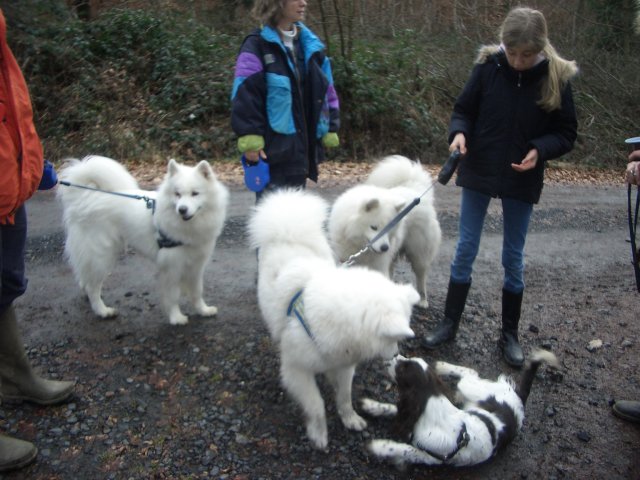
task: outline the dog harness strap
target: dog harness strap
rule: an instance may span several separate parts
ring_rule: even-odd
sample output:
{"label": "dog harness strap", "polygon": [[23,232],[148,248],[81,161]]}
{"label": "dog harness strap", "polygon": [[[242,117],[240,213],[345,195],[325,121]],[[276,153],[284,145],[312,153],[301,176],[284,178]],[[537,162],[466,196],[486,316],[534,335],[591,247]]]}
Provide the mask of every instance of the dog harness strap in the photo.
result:
{"label": "dog harness strap", "polygon": [[470,438],[466,428],[466,424],[463,423],[456,442],[456,448],[451,452],[445,455],[442,455],[436,452],[433,452],[426,448],[424,448],[418,441],[417,447],[424,451],[429,455],[439,460],[445,464],[455,457],[456,454],[463,448],[467,446]]}
{"label": "dog harness strap", "polygon": [[160,249],[165,248],[172,248],[184,245],[182,242],[174,240],[167,236],[162,230],[158,229],[157,232],[157,244]]}
{"label": "dog harness strap", "polygon": [[309,337],[313,340],[315,340],[313,335],[310,329],[305,320],[304,311],[304,304],[302,298],[303,288],[294,295],[288,307],[287,312],[287,316],[291,317],[292,313],[293,313],[299,321],[305,330]]}

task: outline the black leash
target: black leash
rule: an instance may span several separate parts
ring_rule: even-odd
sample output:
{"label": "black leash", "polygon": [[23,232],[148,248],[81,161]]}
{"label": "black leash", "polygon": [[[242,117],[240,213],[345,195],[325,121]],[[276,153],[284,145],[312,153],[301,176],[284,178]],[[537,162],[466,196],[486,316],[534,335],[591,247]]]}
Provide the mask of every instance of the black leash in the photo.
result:
{"label": "black leash", "polygon": [[155,212],[155,199],[143,195],[127,194],[126,193],[109,191],[97,188],[84,185],[76,184],[70,182],[64,181],[59,181],[58,183],[65,186],[79,188],[93,191],[103,193],[134,199],[141,200],[145,201],[147,208],[152,210],[152,212]]}
{"label": "black leash", "polygon": [[635,280],[638,292],[640,292],[640,250],[638,249],[636,232],[637,232],[638,215],[640,208],[640,186],[637,187],[637,193],[636,195],[635,210],[632,205],[632,185],[629,183],[627,192],[628,208],[628,219],[630,238],[632,253],[632,260],[635,276]]}
{"label": "black leash", "polygon": [[445,186],[448,183],[457,168],[461,156],[459,150],[455,150],[451,154],[439,173],[437,178],[431,184],[422,194],[415,198],[400,212],[376,235],[367,244],[364,248],[350,256],[342,265],[345,266],[351,266],[359,256],[363,254],[371,248],[373,244],[397,225],[414,207],[420,203],[422,197],[428,193],[438,182]]}

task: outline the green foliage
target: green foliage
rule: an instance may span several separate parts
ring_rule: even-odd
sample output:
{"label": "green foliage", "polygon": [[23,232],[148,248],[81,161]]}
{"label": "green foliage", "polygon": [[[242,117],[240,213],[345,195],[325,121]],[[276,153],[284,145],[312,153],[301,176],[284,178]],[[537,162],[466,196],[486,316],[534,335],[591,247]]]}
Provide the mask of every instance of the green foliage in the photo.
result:
{"label": "green foliage", "polygon": [[[225,23],[220,19],[209,21],[216,10],[207,11],[208,24],[196,21],[194,16],[165,9],[154,10],[110,9],[91,22],[78,21],[61,0],[24,0],[13,2],[0,0],[0,6],[7,17],[9,42],[27,78],[34,103],[38,127],[49,159],[97,153],[125,160],[166,158],[169,154],[189,159],[236,157],[235,139],[230,127],[230,97],[235,59],[246,28],[218,30],[209,26]],[[364,160],[391,153],[400,153],[430,163],[441,163],[447,155],[447,128],[452,107],[471,70],[478,40],[449,32],[428,35],[422,31],[397,30],[381,32],[386,38],[371,35],[354,38],[349,58],[333,56],[334,77],[341,105],[341,147],[327,152],[332,159]],[[576,59],[582,72],[573,85],[579,121],[579,136],[576,149],[562,160],[589,165],[618,164],[625,160],[623,138],[637,135],[637,99],[640,95],[637,60],[622,49],[610,49],[618,43],[603,34],[600,38],[607,50],[593,42],[576,47],[569,39],[555,46],[568,58]],[[589,0],[588,5],[604,19],[621,14],[599,0]],[[229,16],[235,4],[226,0]],[[629,4],[624,0],[616,0],[615,5]]]}
{"label": "green foliage", "polygon": [[224,155],[229,152],[231,133],[228,127],[229,96],[237,39],[217,33],[194,21],[140,10],[111,10],[90,23],[67,18],[64,22],[51,22],[40,29],[31,30],[30,38],[23,37],[22,54],[31,60],[25,69],[32,93],[36,110],[40,117],[39,127],[49,156],[81,155],[94,152],[121,158],[144,158],[163,152],[198,158]]}
{"label": "green foliage", "polygon": [[351,158],[370,158],[392,153],[397,153],[431,162],[445,157],[447,149],[446,141],[448,116],[458,90],[463,85],[450,81],[452,72],[433,61],[433,53],[410,29],[396,34],[392,42],[374,43],[357,42],[354,46],[351,62],[339,57],[334,60],[335,79],[341,101],[341,114],[343,121],[342,136],[348,139]]}
{"label": "green foliage", "polygon": [[634,8],[632,0],[586,0],[590,11],[594,13],[596,21],[587,26],[585,30],[585,40],[591,41],[595,41],[598,46],[604,50],[613,51],[628,48],[628,44],[633,34],[633,25],[635,16]]}

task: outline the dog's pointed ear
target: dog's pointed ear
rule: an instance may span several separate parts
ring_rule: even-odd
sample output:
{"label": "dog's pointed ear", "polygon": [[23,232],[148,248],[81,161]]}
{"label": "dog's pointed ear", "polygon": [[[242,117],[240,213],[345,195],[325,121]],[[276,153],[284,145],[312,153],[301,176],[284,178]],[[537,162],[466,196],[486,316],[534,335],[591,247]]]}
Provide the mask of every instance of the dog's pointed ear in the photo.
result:
{"label": "dog's pointed ear", "polygon": [[168,173],[169,177],[171,177],[175,175],[178,171],[179,167],[178,163],[173,158],[169,160],[168,167]]}
{"label": "dog's pointed ear", "polygon": [[196,166],[197,170],[205,179],[210,180],[214,177],[214,174],[212,169],[210,165],[206,160],[202,160]]}
{"label": "dog's pointed ear", "polygon": [[378,198],[373,198],[369,200],[363,205],[363,210],[366,212],[370,212],[370,211],[379,207],[380,202]]}

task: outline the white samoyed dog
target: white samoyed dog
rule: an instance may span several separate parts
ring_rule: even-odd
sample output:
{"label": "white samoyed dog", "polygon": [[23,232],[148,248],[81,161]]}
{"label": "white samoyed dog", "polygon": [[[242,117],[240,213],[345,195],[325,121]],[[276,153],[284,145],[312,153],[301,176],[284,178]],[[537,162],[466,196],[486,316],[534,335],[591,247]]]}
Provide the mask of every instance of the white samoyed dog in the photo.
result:
{"label": "white samoyed dog", "polygon": [[[433,183],[431,176],[419,163],[398,155],[384,157],[375,167],[364,184],[352,187],[337,198],[333,205],[329,221],[329,233],[332,246],[339,260],[343,262],[362,249],[406,206],[426,191]],[[366,252],[354,259],[355,263],[380,271],[392,278],[394,263],[399,254],[404,254],[411,266],[416,278],[416,286],[421,298],[419,305],[424,308],[428,307],[427,280],[430,267],[439,249],[442,234],[435,209],[433,190],[429,190],[420,201],[392,230],[372,244]]]}
{"label": "white samoyed dog", "polygon": [[251,248],[258,248],[258,300],[260,309],[273,341],[280,353],[280,370],[283,386],[305,412],[307,436],[315,448],[325,449],[329,443],[324,402],[315,379],[316,374],[325,374],[334,389],[338,413],[344,426],[349,429],[359,431],[366,427],[366,421],[355,412],[352,403],[352,381],[357,364],[376,357],[389,358],[397,351],[397,343],[414,335],[409,325],[413,305],[419,301],[419,295],[412,286],[395,284],[378,272],[360,267],[343,268],[336,265],[324,228],[328,212],[328,204],[319,196],[303,191],[285,189],[265,195],[253,210],[248,226]]}
{"label": "white samoyed dog", "polygon": [[211,167],[205,160],[193,167],[180,164],[173,160],[169,160],[167,174],[157,191],[141,190],[133,176],[117,161],[102,156],[88,156],[81,160],[71,159],[59,174],[60,181],[103,190],[147,198],[150,202],[69,186],[60,186],[57,191],[63,206],[63,218],[66,231],[65,251],[79,285],[87,295],[94,313],[103,318],[117,315],[116,309],[106,306],[102,298],[103,282],[114,266],[119,255],[129,246],[154,262],[158,269],[158,283],[161,301],[171,324],[186,324],[189,318],[182,313],[179,304],[181,294],[185,293],[199,315],[214,316],[218,308],[206,304],[203,299],[203,274],[225,222],[228,200],[228,190],[217,179]]}

